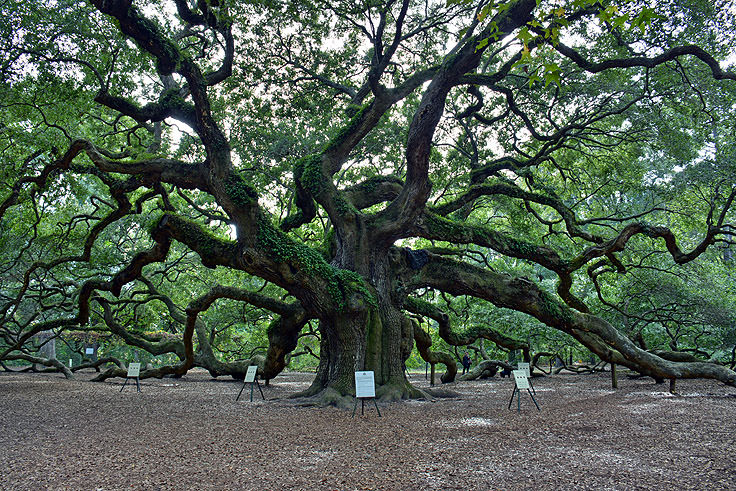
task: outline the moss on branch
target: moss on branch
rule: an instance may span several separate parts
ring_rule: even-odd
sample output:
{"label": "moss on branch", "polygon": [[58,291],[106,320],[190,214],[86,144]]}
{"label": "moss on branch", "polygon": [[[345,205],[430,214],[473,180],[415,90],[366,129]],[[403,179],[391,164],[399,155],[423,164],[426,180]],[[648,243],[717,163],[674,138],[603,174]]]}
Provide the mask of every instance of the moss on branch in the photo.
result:
{"label": "moss on branch", "polygon": [[553,250],[504,234],[481,225],[470,225],[462,223],[431,213],[424,213],[425,238],[444,240],[457,243],[471,243],[490,248],[504,255],[529,260],[557,272],[567,271],[569,263],[560,258]]}
{"label": "moss on branch", "polygon": [[180,89],[177,87],[172,87],[163,93],[159,100],[161,105],[172,110],[176,114],[185,115],[188,120],[194,120],[196,116],[194,106],[191,104],[186,102],[184,98],[180,95]]}
{"label": "moss on branch", "polygon": [[280,230],[272,225],[266,217],[260,217],[257,238],[259,246],[274,260],[278,262],[288,263],[291,267],[307,275],[315,276],[322,279],[326,284],[327,291],[336,309],[341,312],[347,311],[349,300],[354,294],[360,295],[365,302],[373,307],[377,307],[377,301],[362,276],[355,272],[334,267],[328,264],[320,252],[292,239]]}
{"label": "moss on branch", "polygon": [[300,182],[304,188],[314,197],[319,197],[327,187],[326,178],[322,170],[322,154],[310,154],[298,160],[294,167],[294,178]]}
{"label": "moss on branch", "polygon": [[360,124],[370,105],[368,103],[362,106],[352,105],[348,108],[349,112],[355,112],[346,125],[339,129],[337,132],[327,144],[324,149],[325,154],[326,153],[336,149],[353,133]]}
{"label": "moss on branch", "polygon": [[470,225],[432,214],[427,213],[425,223],[432,238],[451,241],[470,242],[490,247],[498,252],[521,258],[527,258],[538,253],[538,246],[529,242],[510,237],[480,225]]}
{"label": "moss on branch", "polygon": [[219,264],[229,264],[235,256],[237,252],[237,244],[231,241],[219,238],[211,234],[199,225],[199,224],[176,215],[166,214],[157,224],[156,228],[164,227],[168,229],[172,232],[172,237],[188,246],[198,254],[203,265],[209,268],[214,268]]}
{"label": "moss on branch", "polygon": [[258,198],[258,193],[238,172],[233,170],[223,181],[226,192],[235,205],[241,208],[247,208],[254,204]]}

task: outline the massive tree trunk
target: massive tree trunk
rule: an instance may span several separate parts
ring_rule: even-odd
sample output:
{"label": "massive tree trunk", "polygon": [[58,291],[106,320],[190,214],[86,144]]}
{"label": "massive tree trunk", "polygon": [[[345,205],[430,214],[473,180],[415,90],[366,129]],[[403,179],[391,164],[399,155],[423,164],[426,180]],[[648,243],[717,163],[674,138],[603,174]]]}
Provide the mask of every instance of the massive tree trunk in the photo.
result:
{"label": "massive tree trunk", "polygon": [[355,394],[354,371],[369,370],[374,372],[377,397],[383,400],[397,400],[410,397],[424,397],[423,393],[410,385],[405,376],[404,364],[410,353],[413,341],[410,322],[404,318],[395,306],[387,305],[383,307],[373,308],[366,312],[339,315],[330,320],[320,321],[321,343],[320,363],[312,386],[303,395],[314,395],[326,390],[329,398],[333,399],[337,396],[351,396]]}
{"label": "massive tree trunk", "polygon": [[[370,285],[374,299],[371,304],[339,311],[320,320],[321,345],[320,362],[313,385],[303,395],[313,395],[321,393],[328,402],[344,405],[353,399],[347,397],[355,394],[354,371],[368,370],[374,372],[377,397],[383,400],[396,400],[409,397],[419,397],[424,395],[409,384],[405,376],[405,363],[413,347],[413,334],[410,323],[401,312],[393,294],[388,254],[372,255],[373,261],[365,261],[366,253],[359,264],[361,271],[368,272],[366,282]],[[355,259],[361,256],[344,254],[332,264],[356,266]]]}

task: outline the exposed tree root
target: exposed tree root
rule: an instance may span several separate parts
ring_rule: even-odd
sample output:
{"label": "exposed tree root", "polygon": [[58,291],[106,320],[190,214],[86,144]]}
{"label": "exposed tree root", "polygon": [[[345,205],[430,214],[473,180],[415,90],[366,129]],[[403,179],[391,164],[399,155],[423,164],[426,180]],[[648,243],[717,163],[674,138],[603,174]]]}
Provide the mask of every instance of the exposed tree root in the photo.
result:
{"label": "exposed tree root", "polygon": [[12,373],[21,373],[32,372],[33,370],[33,366],[29,365],[17,370],[14,370],[5,365],[2,361],[0,361],[0,365],[4,370],[4,371]]}
{"label": "exposed tree root", "polygon": [[430,399],[428,393],[413,386],[407,380],[402,383],[397,383],[381,385],[376,388],[376,395],[378,400],[384,402],[394,402],[409,399]]}
{"label": "exposed tree root", "polygon": [[[314,385],[309,388],[291,396],[297,405],[301,406],[318,407],[333,406],[345,409],[353,409],[355,405],[356,400],[353,394],[343,394],[331,387],[319,389],[315,388]],[[436,395],[431,391],[425,391],[412,386],[409,382],[380,385],[376,387],[376,400],[383,403],[396,402],[403,400],[414,399],[431,399],[434,397],[453,397],[446,395]]]}
{"label": "exposed tree root", "polygon": [[354,397],[347,395],[343,395],[333,388],[329,387],[315,394],[307,395],[308,391],[301,392],[292,396],[297,406],[312,407],[319,407],[334,406],[343,409],[353,409],[355,402]]}
{"label": "exposed tree root", "polygon": [[427,389],[427,393],[434,398],[458,398],[462,396],[459,393],[446,387],[439,387]]}

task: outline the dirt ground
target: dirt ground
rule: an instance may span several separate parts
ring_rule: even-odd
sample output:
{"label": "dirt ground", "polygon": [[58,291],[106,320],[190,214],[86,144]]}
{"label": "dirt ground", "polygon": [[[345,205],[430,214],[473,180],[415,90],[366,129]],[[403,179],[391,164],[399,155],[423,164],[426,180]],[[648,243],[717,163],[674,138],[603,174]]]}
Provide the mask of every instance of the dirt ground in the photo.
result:
{"label": "dirt ground", "polygon": [[[76,490],[155,489],[338,490],[367,489],[403,490],[626,489],[736,489],[736,390],[711,381],[678,381],[679,396],[669,395],[667,385],[655,385],[651,379],[630,380],[621,376],[618,391],[610,390],[610,375],[559,375],[533,380],[540,412],[526,393],[522,393],[521,412],[507,407],[514,383],[499,378],[448,385],[461,397],[379,405],[382,418],[370,403],[352,419],[350,409],[297,407],[287,396],[310,384],[311,374],[285,373],[264,388],[265,402],[256,389],[253,403],[247,387],[239,402],[234,401],[243,383],[230,380],[212,380],[205,372],[192,372],[182,379],[143,380],[140,394],[129,384],[121,394],[122,380],[90,383],[93,372],[78,374],[78,380],[67,381],[58,375],[4,373],[0,373],[0,490],[72,489]],[[419,387],[429,386],[422,372],[410,378]]]}

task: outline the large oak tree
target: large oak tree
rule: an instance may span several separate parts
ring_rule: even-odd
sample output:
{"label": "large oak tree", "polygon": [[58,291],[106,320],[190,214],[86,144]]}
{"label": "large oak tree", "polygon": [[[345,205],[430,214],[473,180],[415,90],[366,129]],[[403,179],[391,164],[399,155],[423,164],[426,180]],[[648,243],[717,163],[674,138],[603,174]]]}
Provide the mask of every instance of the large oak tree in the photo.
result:
{"label": "large oak tree", "polygon": [[[231,298],[275,313],[261,370],[266,379],[278,374],[310,318],[319,321],[320,365],[309,393],[332,401],[353,391],[353,371],[374,370],[381,397],[398,398],[418,394],[405,379],[404,364],[415,342],[428,360],[448,364],[447,380],[455,375],[454,361],[432,351],[412,316],[435,318],[447,343],[462,346],[482,337],[512,347],[517,343],[487,326],[458,329],[443,309],[422,297],[427,291],[474,298],[530,315],[549,327],[568,333],[603,359],[661,379],[709,377],[736,386],[736,373],[718,364],[648,352],[600,315],[594,294],[629,270],[695,262],[715,244],[733,242],[735,74],[723,67],[735,44],[730,2],[667,0],[650,7],[646,1],[543,0],[487,1],[174,1],[153,5],[126,0],[92,0],[91,5],[70,1],[5,4],[2,28],[3,176],[9,184],[0,201],[4,267],[1,358],[60,364],[31,354],[25,347],[36,333],[87,326],[92,311],[108,330],[149,351],[176,353],[182,361],[155,373],[183,373],[196,363],[216,374],[242,372],[243,366],[218,362],[200,316],[216,302]],[[122,302],[130,307],[141,295],[158,299],[182,330],[170,339],[129,335],[115,316]],[[151,278],[163,278],[176,288],[178,276],[166,272],[193,251],[203,266],[223,272],[218,284],[180,287],[190,297],[182,309]],[[497,257],[509,257],[533,266],[536,276],[510,274],[492,266]],[[55,234],[62,246],[42,242],[43,233]],[[557,279],[553,291],[542,279],[551,275]]]}

